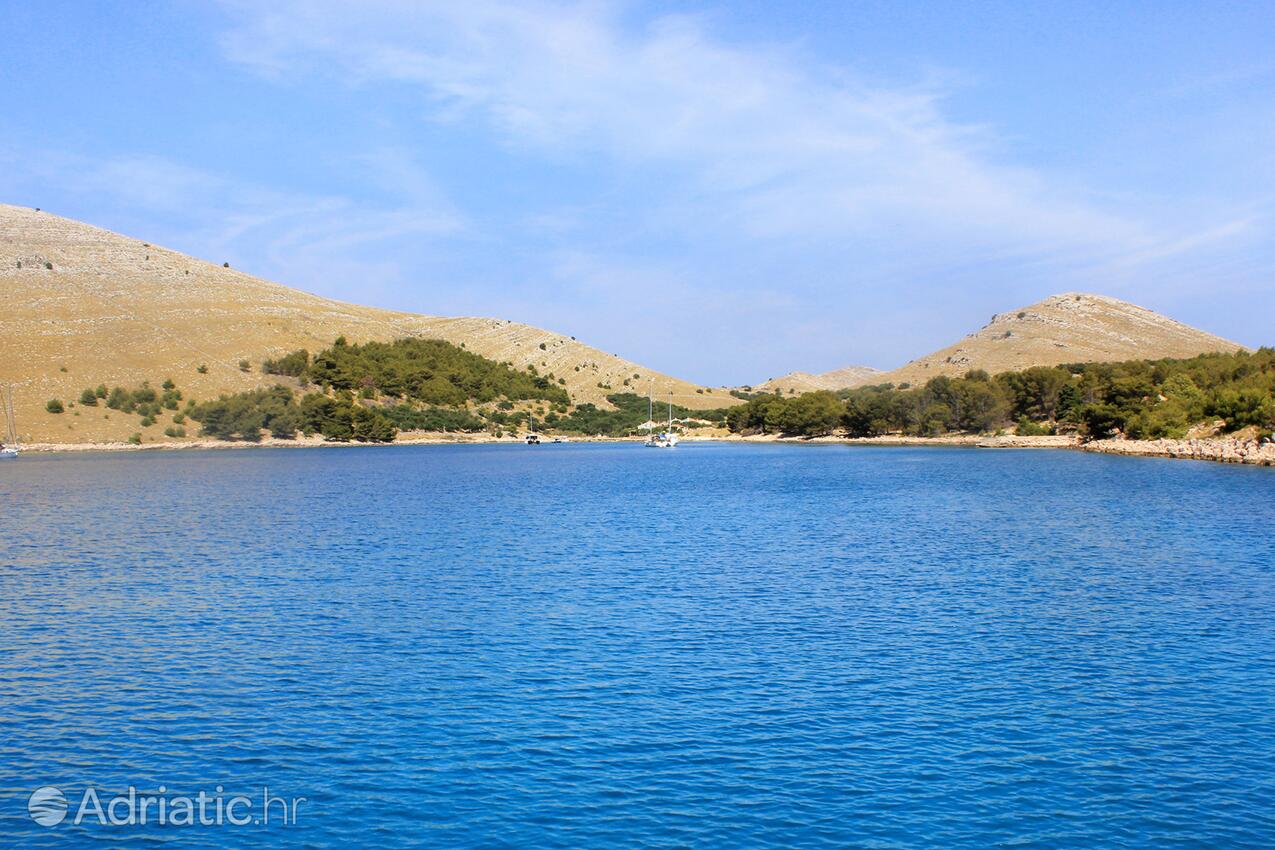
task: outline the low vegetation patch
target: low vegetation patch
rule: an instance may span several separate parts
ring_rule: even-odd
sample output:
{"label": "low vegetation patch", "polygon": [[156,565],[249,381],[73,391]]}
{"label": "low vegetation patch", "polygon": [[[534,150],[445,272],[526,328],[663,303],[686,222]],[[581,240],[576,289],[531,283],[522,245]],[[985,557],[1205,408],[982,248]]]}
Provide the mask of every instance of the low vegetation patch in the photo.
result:
{"label": "low vegetation patch", "polygon": [[936,377],[920,387],[870,386],[835,393],[815,392],[787,398],[777,394],[758,395],[726,413],[726,423],[733,432],[816,436],[843,432],[853,438],[885,435],[934,436],[950,433],[979,433],[1012,428],[1027,436],[1068,430],[1096,439],[1120,435],[1135,439],[1180,438],[1199,422],[1220,421],[1227,432],[1253,426],[1268,436],[1275,427],[1275,349],[1264,348],[1254,353],[1213,354],[1180,360],[1135,361],[1039,367],[992,376],[975,370],[960,378]]}
{"label": "low vegetation patch", "polygon": [[312,356],[303,349],[263,363],[263,372],[297,378],[325,389],[341,390],[436,406],[459,406],[469,403],[483,404],[501,399],[517,401],[535,400],[569,403],[569,396],[553,376],[540,376],[532,366],[524,371],[515,370],[510,364],[493,361],[441,340],[401,339],[388,343],[349,344],[342,336],[330,347]]}
{"label": "low vegetation patch", "polygon": [[264,430],[279,439],[295,439],[298,432],[307,435],[318,434],[331,441],[389,442],[393,440],[399,429],[378,410],[358,405],[349,393],[337,393],[332,397],[316,391],[297,399],[294,391],[287,386],[277,385],[271,388],[223,396],[216,400],[197,405],[189,410],[188,417],[201,423],[201,435],[215,439],[260,442]]}
{"label": "low vegetation patch", "polygon": [[[589,403],[579,405],[567,415],[550,414],[544,419],[547,426],[558,431],[598,436],[623,436],[636,433],[641,425],[646,422],[649,414],[656,423],[665,422],[670,415],[670,402],[657,400],[648,408],[648,398],[632,393],[612,393],[606,398],[617,409],[608,411]],[[725,423],[727,408],[695,411],[680,405],[671,404],[671,417],[689,427],[702,427],[707,425]]]}

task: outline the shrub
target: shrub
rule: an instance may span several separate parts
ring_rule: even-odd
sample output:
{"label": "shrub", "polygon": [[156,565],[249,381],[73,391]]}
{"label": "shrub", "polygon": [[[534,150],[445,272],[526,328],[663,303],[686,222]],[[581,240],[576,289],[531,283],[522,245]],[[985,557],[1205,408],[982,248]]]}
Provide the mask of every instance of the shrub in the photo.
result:
{"label": "shrub", "polygon": [[135,445],[140,445],[142,442],[142,435],[139,433],[133,433],[128,439],[128,443]]}
{"label": "shrub", "polygon": [[394,440],[398,430],[388,419],[375,409],[356,405],[353,409],[351,424],[352,428],[352,435],[355,440],[366,442],[390,442]]}
{"label": "shrub", "polygon": [[200,374],[207,374],[209,370],[207,364],[200,364],[196,371]]}
{"label": "shrub", "polygon": [[46,404],[46,411],[53,414],[60,414],[64,412],[64,405],[59,399],[50,399]]}
{"label": "shrub", "polygon": [[1093,439],[1104,439],[1114,436],[1115,432],[1124,429],[1128,418],[1126,414],[1112,404],[1093,404],[1085,407],[1081,414],[1081,420],[1089,437]]}
{"label": "shrub", "polygon": [[1025,416],[1019,419],[1016,429],[1016,433],[1020,436],[1040,436],[1051,435],[1054,433],[1054,429],[1046,424],[1033,422]]}
{"label": "shrub", "polygon": [[166,428],[164,432],[165,436],[172,438],[183,438],[187,436],[186,431],[183,427],[171,426]]}
{"label": "shrub", "polygon": [[251,368],[251,365],[249,361],[245,359],[241,359],[238,363],[239,370],[246,373],[249,372]]}
{"label": "shrub", "polygon": [[97,404],[98,398],[93,389],[86,389],[82,391],[78,402],[83,406],[96,406]]}
{"label": "shrub", "polygon": [[222,440],[260,441],[262,429],[268,428],[273,435],[290,438],[295,435],[297,415],[292,392],[288,387],[276,386],[271,388],[233,395],[223,395],[218,400],[201,404],[190,409],[188,416],[201,423],[201,434]]}
{"label": "shrub", "polygon": [[300,402],[299,428],[306,434],[320,433],[326,440],[337,441],[347,441],[353,437],[353,430],[351,425],[352,409],[348,401],[334,399],[320,393],[309,393]]}
{"label": "shrub", "polygon": [[121,387],[114,387],[108,396],[104,401],[105,406],[110,409],[130,413],[134,412],[134,408],[131,401],[131,395],[128,391]]}
{"label": "shrub", "polygon": [[1269,391],[1263,392],[1257,389],[1242,388],[1237,390],[1223,390],[1218,392],[1206,406],[1207,412],[1225,420],[1228,431],[1252,425],[1268,429],[1275,421],[1275,403]]}
{"label": "shrub", "polygon": [[263,361],[262,371],[267,374],[283,375],[291,377],[302,377],[309,365],[309,352],[303,348],[276,359],[267,359]]}

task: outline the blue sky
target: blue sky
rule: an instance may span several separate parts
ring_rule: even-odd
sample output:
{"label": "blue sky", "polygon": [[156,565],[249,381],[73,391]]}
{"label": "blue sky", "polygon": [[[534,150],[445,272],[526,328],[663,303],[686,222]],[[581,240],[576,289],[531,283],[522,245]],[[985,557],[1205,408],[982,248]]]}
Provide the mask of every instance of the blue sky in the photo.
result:
{"label": "blue sky", "polygon": [[1271,3],[730,3],[246,2],[2,2],[0,6],[0,199],[64,214],[334,298],[439,315],[495,315],[554,329],[658,369],[709,384],[753,382],[794,369],[820,371],[854,363],[890,368],[976,329],[992,315],[1061,291],[1082,290],[1123,297],[1249,345],[1275,342],[1275,11]]}

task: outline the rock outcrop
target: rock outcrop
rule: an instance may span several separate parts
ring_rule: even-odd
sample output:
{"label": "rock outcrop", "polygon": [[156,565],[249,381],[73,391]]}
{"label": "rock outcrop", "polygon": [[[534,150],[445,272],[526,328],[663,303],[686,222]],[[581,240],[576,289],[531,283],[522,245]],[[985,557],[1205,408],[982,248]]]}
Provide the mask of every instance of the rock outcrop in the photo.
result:
{"label": "rock outcrop", "polygon": [[1097,440],[1083,444],[1084,451],[1131,456],[1160,457],[1270,466],[1275,466],[1275,443],[1253,439],[1201,438],[1197,439],[1121,440],[1117,439]]}
{"label": "rock outcrop", "polygon": [[796,394],[824,390],[832,391],[877,383],[879,378],[883,373],[875,368],[864,366],[849,366],[819,374],[814,374],[803,372],[792,372],[777,378],[773,378],[753,387],[754,391],[769,392],[781,392],[785,394]]}

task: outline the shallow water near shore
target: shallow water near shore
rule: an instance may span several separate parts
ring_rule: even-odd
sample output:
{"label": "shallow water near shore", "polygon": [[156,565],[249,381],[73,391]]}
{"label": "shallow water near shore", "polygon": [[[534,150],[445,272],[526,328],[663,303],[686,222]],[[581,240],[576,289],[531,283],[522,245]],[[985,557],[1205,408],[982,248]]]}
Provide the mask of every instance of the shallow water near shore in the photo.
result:
{"label": "shallow water near shore", "polygon": [[[1275,847],[1275,469],[1031,450],[707,444],[654,452],[633,444],[501,445],[29,456],[0,466],[0,784],[0,845],[237,846],[1078,848]],[[36,825],[27,812],[28,795],[40,785],[61,788],[74,807],[89,784],[100,793],[214,793],[302,797],[295,825],[189,826]]]}

